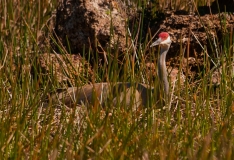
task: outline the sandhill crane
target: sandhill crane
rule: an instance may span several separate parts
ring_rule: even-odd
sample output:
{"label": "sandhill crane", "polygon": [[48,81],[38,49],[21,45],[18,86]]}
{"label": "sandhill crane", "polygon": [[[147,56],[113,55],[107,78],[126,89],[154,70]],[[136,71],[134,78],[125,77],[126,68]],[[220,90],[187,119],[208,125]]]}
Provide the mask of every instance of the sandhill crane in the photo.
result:
{"label": "sandhill crane", "polygon": [[[123,102],[128,106],[132,104],[136,108],[141,105],[145,106],[150,97],[152,92],[154,92],[154,88],[148,85],[140,83],[120,82],[115,83],[107,82],[97,83],[85,85],[81,87],[70,87],[66,89],[66,91],[56,94],[52,96],[52,102],[60,102],[70,107],[72,106],[84,104],[92,104],[95,102],[97,102],[103,106],[110,96],[114,105],[118,102]],[[167,32],[163,32],[159,34],[159,38],[149,47],[152,47],[158,45],[161,47],[160,53],[160,57],[158,61],[158,76],[162,85],[163,82],[165,96],[168,96],[169,92],[169,85],[167,77],[166,61],[166,55],[170,47],[171,42],[169,34]]]}
{"label": "sandhill crane", "polygon": [[159,35],[159,39],[154,42],[150,47],[157,46],[155,45],[160,45],[160,57],[158,63],[158,76],[160,80],[161,84],[162,82],[164,86],[164,91],[166,96],[168,96],[169,92],[169,83],[167,77],[166,59],[166,56],[169,49],[172,41],[171,40],[169,34],[166,32],[161,32]]}

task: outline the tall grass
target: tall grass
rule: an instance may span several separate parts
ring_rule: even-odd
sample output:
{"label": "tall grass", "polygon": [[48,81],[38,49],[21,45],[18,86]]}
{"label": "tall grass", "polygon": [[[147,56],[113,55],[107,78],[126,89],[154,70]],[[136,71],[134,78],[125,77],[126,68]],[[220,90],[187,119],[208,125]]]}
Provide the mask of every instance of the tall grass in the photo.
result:
{"label": "tall grass", "polygon": [[[216,38],[216,44],[211,39],[211,44],[217,53],[215,60],[217,67],[213,68],[209,67],[211,58],[204,53],[204,67],[198,81],[191,81],[187,79],[183,86],[178,82],[173,86],[170,104],[157,103],[154,97],[158,97],[161,93],[153,93],[150,105],[139,113],[132,110],[123,104],[113,106],[111,102],[107,102],[106,107],[102,108],[99,104],[70,109],[62,105],[56,107],[51,104],[46,107],[42,107],[43,100],[50,91],[57,89],[58,85],[52,73],[47,79],[40,79],[41,73],[39,68],[34,78],[30,73],[32,67],[37,67],[35,59],[41,51],[37,46],[37,37],[52,12],[56,7],[56,1],[27,1],[1,0],[0,5],[0,89],[0,158],[5,159],[234,159],[234,141],[234,121],[233,117],[234,103],[233,38],[233,31],[228,32],[223,35],[222,44],[218,45],[221,40]],[[144,56],[148,50],[148,44],[152,37],[149,31],[146,37],[142,43],[142,24],[136,24],[136,28],[140,30],[129,37],[133,39],[137,36],[139,41],[132,41],[140,62],[132,61],[132,57],[122,67],[124,76],[120,79],[116,76],[120,70],[117,60],[109,61],[109,66],[103,66],[107,71],[93,67],[97,81],[102,81],[106,75],[110,81],[125,81],[149,83],[157,88],[159,85],[157,80],[153,82],[147,82],[144,66]],[[220,84],[215,86],[211,82],[212,73],[218,69],[221,76]],[[152,59],[156,66],[156,56],[153,49],[149,49],[149,54],[154,55]],[[128,54],[133,55],[135,51],[131,49]],[[181,46],[181,60],[184,50]],[[179,4],[178,0],[172,4]],[[145,19],[142,15],[141,23]]]}

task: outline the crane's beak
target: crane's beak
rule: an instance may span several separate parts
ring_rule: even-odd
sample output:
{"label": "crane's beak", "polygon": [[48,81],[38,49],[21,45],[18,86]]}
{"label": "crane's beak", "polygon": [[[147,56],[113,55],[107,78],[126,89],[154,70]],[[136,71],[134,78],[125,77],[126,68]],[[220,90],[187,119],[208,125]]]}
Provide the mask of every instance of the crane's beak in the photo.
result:
{"label": "crane's beak", "polygon": [[158,45],[162,42],[162,39],[160,38],[156,40],[150,47],[152,47]]}

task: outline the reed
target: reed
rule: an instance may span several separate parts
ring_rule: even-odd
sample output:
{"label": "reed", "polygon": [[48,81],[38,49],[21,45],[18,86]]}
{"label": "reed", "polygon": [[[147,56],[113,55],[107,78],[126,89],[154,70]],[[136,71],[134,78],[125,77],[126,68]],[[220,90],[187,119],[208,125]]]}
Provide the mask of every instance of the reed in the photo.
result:
{"label": "reed", "polygon": [[[79,107],[68,108],[62,103],[54,105],[50,100],[47,107],[43,107],[43,99],[52,91],[57,90],[60,86],[51,72],[46,79],[41,78],[42,74],[39,69],[34,79],[30,73],[30,66],[38,67],[34,60],[41,51],[37,46],[37,37],[43,26],[56,6],[56,1],[40,0],[30,1],[0,0],[0,115],[0,158],[5,159],[233,159],[234,143],[234,121],[233,117],[234,105],[233,40],[233,31],[224,33],[222,40],[223,44],[214,43],[212,38],[210,42],[218,56],[212,59],[218,65],[213,68],[208,67],[212,58],[204,53],[204,68],[200,69],[202,73],[197,81],[193,81],[187,78],[185,84],[176,83],[170,85],[170,95],[171,99],[169,104],[163,103],[163,95],[157,92],[153,92],[147,106],[138,113],[130,108],[131,104],[121,103],[121,97],[117,98],[114,105],[112,100],[107,100],[104,106],[99,103],[90,104],[88,109],[82,102]],[[133,34],[131,38],[134,39],[138,36],[137,44],[143,44],[135,47],[140,63],[134,63],[130,60],[122,66],[122,78],[116,76],[120,69],[117,61],[110,61],[106,69],[94,68],[96,83],[101,83],[104,76],[108,76],[110,82],[128,82],[134,84],[147,83],[156,88],[161,87],[158,80],[147,82],[143,56],[149,49],[149,54],[153,56],[152,61],[157,67],[157,56],[149,46],[152,34],[147,30],[147,37],[142,42],[143,29],[139,28],[139,34]],[[212,74],[218,69],[221,76],[220,84],[215,86],[210,81]],[[75,88],[87,83],[87,75],[78,79]],[[171,5],[182,6],[182,0],[174,0]],[[147,1],[139,1],[139,7],[143,8]],[[129,92],[125,94],[136,94],[137,86]],[[209,1],[199,0],[194,4],[203,4]],[[144,20],[143,15],[140,24],[135,24],[137,29],[141,26]],[[162,97],[160,102],[154,97]],[[183,54],[183,46],[179,52]],[[49,46],[47,52],[52,52]],[[129,101],[134,104],[134,99]],[[220,19],[221,25],[224,19]],[[217,38],[217,42],[222,41]]]}

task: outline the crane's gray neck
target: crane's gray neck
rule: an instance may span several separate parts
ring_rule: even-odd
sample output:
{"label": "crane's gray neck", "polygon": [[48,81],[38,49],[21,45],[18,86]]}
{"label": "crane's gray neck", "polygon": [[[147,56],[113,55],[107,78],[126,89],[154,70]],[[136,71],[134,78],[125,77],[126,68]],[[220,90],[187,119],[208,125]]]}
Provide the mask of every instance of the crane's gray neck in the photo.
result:
{"label": "crane's gray neck", "polygon": [[166,59],[166,56],[168,51],[170,47],[170,45],[161,45],[160,56],[158,63],[158,72],[159,78],[161,82],[162,84],[163,82],[164,87],[164,91],[166,96],[170,95],[169,94],[169,85],[167,77]]}

